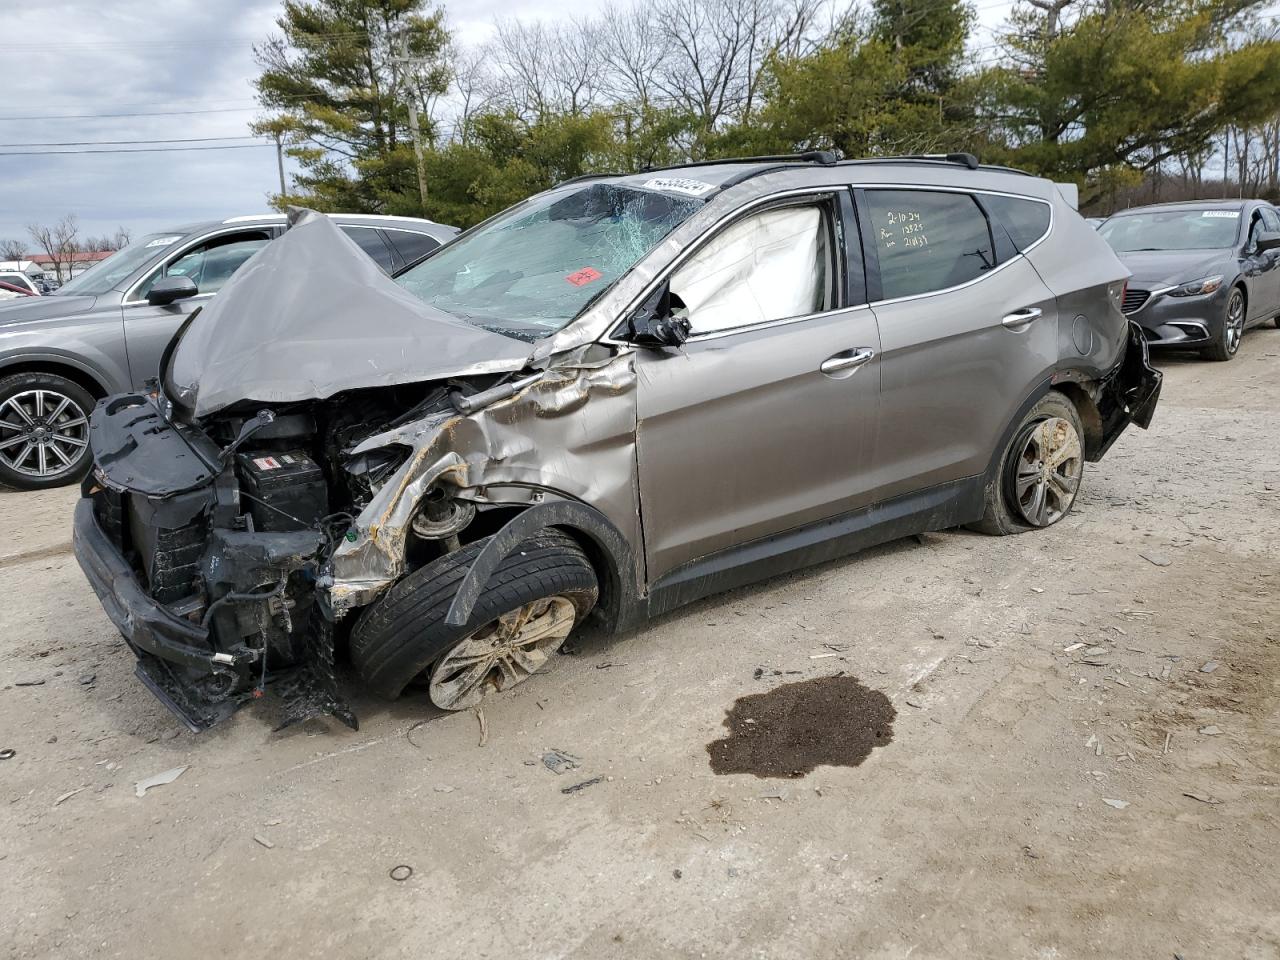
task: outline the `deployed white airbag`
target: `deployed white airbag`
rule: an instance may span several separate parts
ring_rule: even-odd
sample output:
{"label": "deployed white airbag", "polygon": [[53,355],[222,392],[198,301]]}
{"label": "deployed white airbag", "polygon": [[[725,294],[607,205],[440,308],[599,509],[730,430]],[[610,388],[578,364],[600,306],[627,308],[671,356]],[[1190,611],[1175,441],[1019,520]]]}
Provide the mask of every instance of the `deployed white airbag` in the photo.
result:
{"label": "deployed white airbag", "polygon": [[826,251],[819,209],[812,207],[769,210],[730,226],[695,254],[671,277],[671,293],[685,303],[693,333],[717,331],[813,313],[823,309],[826,281]]}

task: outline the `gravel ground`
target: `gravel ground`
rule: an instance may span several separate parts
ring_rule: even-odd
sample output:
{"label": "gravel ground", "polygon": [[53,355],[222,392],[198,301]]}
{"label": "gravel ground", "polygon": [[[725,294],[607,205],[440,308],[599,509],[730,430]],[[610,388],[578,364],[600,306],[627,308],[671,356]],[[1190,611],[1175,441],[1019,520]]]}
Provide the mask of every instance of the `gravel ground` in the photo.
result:
{"label": "gravel ground", "polygon": [[[1076,512],[1050,531],[999,539],[961,532],[927,535],[699,603],[618,641],[586,636],[545,675],[485,707],[486,744],[474,713],[440,716],[412,698],[391,706],[358,699],[359,733],[319,720],[275,734],[265,708],[248,708],[208,734],[191,736],[134,680],[130,658],[80,575],[66,541],[73,491],[0,496],[0,746],[17,752],[0,764],[0,885],[6,909],[0,955],[12,957],[334,956],[606,958],[711,957],[1275,958],[1280,955],[1280,750],[1276,736],[1280,640],[1275,615],[1280,492],[1280,329],[1251,332],[1234,363],[1165,360],[1166,390],[1151,432],[1130,431],[1102,464],[1090,465]],[[896,711],[892,736],[856,767],[822,767],[796,780],[713,774],[707,754],[736,698],[842,671],[888,697]],[[181,765],[181,777],[136,797],[134,782]],[[577,757],[578,767],[556,775],[540,759],[551,748]]]}

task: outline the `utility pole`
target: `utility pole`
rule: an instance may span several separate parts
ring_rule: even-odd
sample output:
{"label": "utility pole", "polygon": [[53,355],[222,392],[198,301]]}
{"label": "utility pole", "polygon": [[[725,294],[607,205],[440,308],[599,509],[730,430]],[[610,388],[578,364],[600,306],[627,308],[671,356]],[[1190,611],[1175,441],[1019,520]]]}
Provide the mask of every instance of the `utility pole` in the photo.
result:
{"label": "utility pole", "polygon": [[[407,88],[406,95],[410,134],[413,144],[422,215],[426,217],[428,192],[424,156],[422,147],[416,98],[416,91]],[[401,56],[392,58],[392,63],[413,64],[414,60],[408,56],[408,38],[402,38],[400,44]],[[393,68],[393,89],[398,95],[400,86],[398,73]]]}
{"label": "utility pole", "polygon": [[283,155],[282,142],[280,133],[277,129],[274,134],[276,149],[280,190],[280,195],[282,199],[286,192],[286,185],[283,160]]}

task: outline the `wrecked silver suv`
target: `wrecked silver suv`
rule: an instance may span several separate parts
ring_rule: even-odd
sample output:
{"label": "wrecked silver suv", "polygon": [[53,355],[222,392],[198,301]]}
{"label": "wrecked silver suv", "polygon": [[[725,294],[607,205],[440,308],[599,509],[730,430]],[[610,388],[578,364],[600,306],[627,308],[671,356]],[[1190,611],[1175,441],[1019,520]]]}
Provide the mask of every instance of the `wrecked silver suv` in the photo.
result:
{"label": "wrecked silver suv", "polygon": [[820,154],[719,163],[564,183],[482,224],[390,280],[325,218],[304,213],[282,239],[266,247],[173,339],[154,391],[108,397],[94,411],[90,432],[95,464],[76,512],[75,552],[108,613],[138,657],[138,676],[196,730],[209,726],[270,685],[286,698],[286,721],[324,710],[355,723],[334,682],[334,660],[348,657],[365,685],[386,698],[419,683],[438,707],[460,710],[533,675],[589,614],[616,632],[699,597],[915,532],[966,525],[1002,535],[1052,525],[1072,507],[1086,461],[1100,458],[1130,421],[1148,425],[1161,387],[1141,336],[1119,311],[1127,272],[1054,183],[957,157],[845,162]]}

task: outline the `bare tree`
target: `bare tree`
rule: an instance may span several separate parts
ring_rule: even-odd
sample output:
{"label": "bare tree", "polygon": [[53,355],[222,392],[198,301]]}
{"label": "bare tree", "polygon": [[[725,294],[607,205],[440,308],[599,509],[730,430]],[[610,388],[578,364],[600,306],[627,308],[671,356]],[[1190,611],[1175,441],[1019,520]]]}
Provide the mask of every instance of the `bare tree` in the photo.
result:
{"label": "bare tree", "polygon": [[27,259],[26,250],[26,244],[22,241],[15,239],[9,239],[5,240],[0,240],[0,260],[11,260],[18,261]]}
{"label": "bare tree", "polygon": [[[49,257],[59,283],[69,278],[70,266],[80,248],[78,240],[78,221],[74,214],[68,214],[52,225],[32,224],[28,225],[28,231],[33,240]],[[68,276],[64,278],[64,269]]]}
{"label": "bare tree", "polygon": [[591,21],[544,22],[509,19],[496,22],[496,35],[489,52],[496,71],[496,92],[499,99],[529,120],[555,113],[580,114],[602,103],[601,83],[606,63],[604,53],[604,34],[599,24]]}

